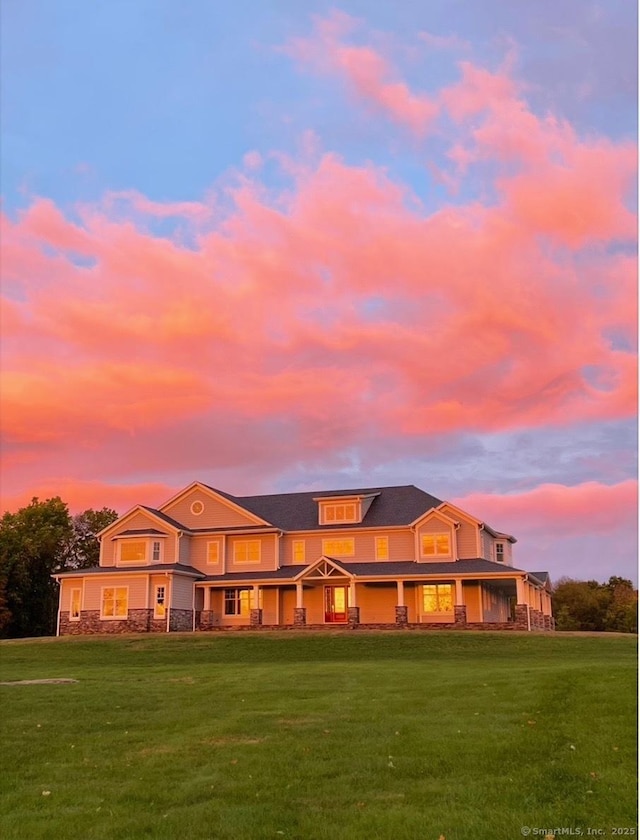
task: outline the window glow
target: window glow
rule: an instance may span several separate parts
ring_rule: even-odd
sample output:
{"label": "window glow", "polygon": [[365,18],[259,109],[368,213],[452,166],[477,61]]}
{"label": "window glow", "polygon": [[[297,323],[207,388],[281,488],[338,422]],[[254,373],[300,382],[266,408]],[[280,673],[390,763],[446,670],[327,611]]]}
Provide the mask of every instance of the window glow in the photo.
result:
{"label": "window glow", "polygon": [[238,541],[234,543],[234,562],[241,564],[255,564],[260,563],[261,555],[261,544],[259,540],[250,540],[246,541]]}
{"label": "window glow", "polygon": [[121,562],[130,563],[146,563],[146,541],[134,541],[124,540],[120,546],[120,558]]}
{"label": "window glow", "polygon": [[436,613],[453,612],[453,585],[449,584],[437,584],[433,585],[423,585],[423,611],[426,613]]}
{"label": "window glow", "polygon": [[451,554],[449,534],[424,534],[422,537],[422,556],[450,556]]}
{"label": "window glow", "polygon": [[128,587],[107,587],[102,590],[101,618],[126,618],[128,613]]}
{"label": "window glow", "polygon": [[388,537],[376,537],[376,560],[389,560],[389,552]]}
{"label": "window glow", "polygon": [[353,556],[355,553],[355,542],[354,538],[344,538],[340,539],[329,539],[323,540],[323,554],[332,557],[336,557]]}

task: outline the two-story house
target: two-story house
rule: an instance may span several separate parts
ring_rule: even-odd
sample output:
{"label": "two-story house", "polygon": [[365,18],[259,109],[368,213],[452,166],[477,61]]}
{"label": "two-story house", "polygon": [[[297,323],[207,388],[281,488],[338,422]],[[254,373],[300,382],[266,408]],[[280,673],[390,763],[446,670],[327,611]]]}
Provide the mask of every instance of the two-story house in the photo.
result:
{"label": "two-story house", "polygon": [[196,481],[157,509],[138,505],[102,531],[99,567],[55,574],[60,583],[59,634],[187,631],[269,626],[288,628],[345,626],[545,630],[554,629],[548,573],[528,572],[513,566],[511,550],[516,538],[496,530],[469,514],[412,486],[236,497]]}

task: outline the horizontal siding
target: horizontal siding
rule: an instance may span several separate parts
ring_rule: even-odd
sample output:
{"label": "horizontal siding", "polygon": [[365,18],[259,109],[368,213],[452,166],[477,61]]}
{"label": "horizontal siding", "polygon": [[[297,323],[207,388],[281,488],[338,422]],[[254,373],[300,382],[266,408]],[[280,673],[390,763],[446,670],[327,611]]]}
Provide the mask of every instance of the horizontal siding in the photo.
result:
{"label": "horizontal siding", "polygon": [[[189,559],[185,562],[204,573],[213,575],[222,573],[224,567],[223,560],[224,537],[199,536],[191,538]],[[219,556],[218,563],[214,564],[207,563],[208,544],[211,542],[218,542],[219,546]]]}
{"label": "horizontal siding", "polygon": [[[170,505],[162,508],[162,512],[191,529],[232,527],[246,525],[256,525],[255,519],[248,514],[242,513],[226,502],[213,497],[195,488],[193,491]],[[204,510],[200,515],[194,515],[190,509],[194,501],[203,502]]]}
{"label": "horizontal siding", "polygon": [[[80,589],[82,593],[83,586],[83,582],[81,578],[80,580],[65,580],[61,581],[60,598],[60,607],[61,611],[69,611],[70,607],[71,591],[73,589]],[[84,607],[81,599],[81,609],[84,609]]]}
{"label": "horizontal siding", "polygon": [[101,592],[104,587],[128,587],[128,609],[142,609],[147,607],[147,577],[120,576],[114,575],[107,578],[85,578],[83,610],[101,610]]}
{"label": "horizontal siding", "polygon": [[[272,534],[269,535],[257,536],[227,537],[226,560],[226,572],[248,572],[264,570],[275,570],[277,557],[276,548],[276,536]],[[234,546],[239,542],[248,541],[259,541],[261,545],[260,558],[260,563],[238,563],[234,562]]]}
{"label": "horizontal siding", "polygon": [[485,530],[481,531],[482,541],[481,543],[482,547],[482,552],[481,557],[485,559],[490,560],[495,559],[494,552],[494,540],[490,534]]}
{"label": "horizontal siding", "polygon": [[191,540],[192,538],[187,535],[183,535],[179,538],[178,553],[178,562],[185,564],[190,564],[191,548]]}
{"label": "horizontal siding", "polygon": [[414,559],[415,546],[413,533],[409,530],[403,531],[376,530],[374,531],[346,532],[332,532],[302,536],[291,534],[286,535],[282,541],[282,565],[290,565],[294,563],[293,552],[293,542],[299,540],[305,543],[305,564],[316,562],[323,554],[323,539],[354,537],[355,543],[355,555],[342,558],[345,562],[376,562],[375,541],[377,537],[388,537],[389,561],[406,561]]}
{"label": "horizontal siding", "polygon": [[471,584],[463,583],[463,599],[466,606],[467,622],[482,622],[481,592],[481,588],[479,584]]}
{"label": "horizontal siding", "polygon": [[458,559],[472,559],[478,557],[478,541],[477,536],[478,530],[478,526],[460,519],[460,525],[456,532],[457,547]]}
{"label": "horizontal siding", "polygon": [[175,563],[175,539],[173,530],[167,527],[163,527],[163,523],[140,511],[118,523],[116,528],[110,531],[101,538],[100,566],[113,566],[116,562],[116,551],[117,541],[113,538],[126,531],[131,530],[154,529],[170,536],[160,538],[164,548],[164,562]]}
{"label": "horizontal siding", "polygon": [[191,610],[193,607],[193,596],[194,584],[191,579],[176,575],[171,577],[170,599],[169,604],[172,609],[182,609]]}

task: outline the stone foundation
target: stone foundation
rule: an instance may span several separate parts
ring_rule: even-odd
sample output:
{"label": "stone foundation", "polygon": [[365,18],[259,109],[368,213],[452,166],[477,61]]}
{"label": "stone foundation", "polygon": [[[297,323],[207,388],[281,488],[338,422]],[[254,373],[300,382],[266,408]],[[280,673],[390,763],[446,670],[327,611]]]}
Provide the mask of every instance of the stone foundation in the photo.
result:
{"label": "stone foundation", "polygon": [[515,622],[514,620],[515,629],[522,630],[529,630],[529,622],[528,618],[529,614],[529,608],[527,604],[517,604],[515,607]]}
{"label": "stone foundation", "polygon": [[349,627],[356,627],[360,625],[360,608],[356,606],[351,606],[347,608],[347,619]]}
{"label": "stone foundation", "polygon": [[170,632],[181,632],[193,630],[193,613],[191,610],[177,609],[170,609],[169,626]]}
{"label": "stone foundation", "polygon": [[395,606],[395,617],[396,625],[401,626],[406,626],[408,623],[408,606]]}
{"label": "stone foundation", "polygon": [[454,605],[454,627],[462,627],[467,625],[467,620],[466,605]]}
{"label": "stone foundation", "polygon": [[[69,612],[60,613],[60,635],[87,635],[107,633],[112,634],[149,632],[154,630],[153,609],[138,609],[136,610],[129,610],[127,619],[101,619],[99,610],[83,610],[80,615],[80,619],[75,621],[69,620]],[[164,630],[164,622],[161,623]]]}
{"label": "stone foundation", "polygon": [[293,624],[294,627],[302,627],[306,626],[306,608],[302,607],[294,607]]}
{"label": "stone foundation", "polygon": [[250,626],[255,627],[262,626],[263,622],[263,610],[258,608],[250,610]]}

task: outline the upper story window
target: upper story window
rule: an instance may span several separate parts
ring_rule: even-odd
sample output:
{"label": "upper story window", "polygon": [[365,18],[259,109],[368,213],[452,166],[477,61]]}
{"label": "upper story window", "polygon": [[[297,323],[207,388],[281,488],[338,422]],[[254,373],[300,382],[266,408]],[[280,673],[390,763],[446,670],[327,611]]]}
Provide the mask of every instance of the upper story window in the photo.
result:
{"label": "upper story window", "polygon": [[248,540],[244,541],[236,541],[234,544],[234,562],[241,564],[256,564],[260,563],[261,557],[261,544],[259,540]]}
{"label": "upper story window", "polygon": [[442,533],[438,534],[424,534],[422,537],[422,555],[428,557],[447,557],[451,556],[451,546],[450,535],[447,533]]}
{"label": "upper story window", "polygon": [[381,536],[383,537],[375,537],[375,552],[376,560],[389,560],[389,548],[388,537]]}
{"label": "upper story window", "polygon": [[500,562],[504,562],[505,556],[505,547],[504,542],[495,542],[495,559]]}
{"label": "upper story window", "polygon": [[207,563],[214,565],[219,563],[220,557],[220,542],[216,540],[217,541],[211,541],[207,543]]}
{"label": "upper story window", "polygon": [[359,503],[352,501],[347,502],[329,503],[321,503],[320,508],[320,524],[335,524],[354,523],[360,521],[359,508]]}
{"label": "upper story window", "polygon": [[323,540],[323,554],[330,557],[339,557],[354,556],[355,552],[355,542],[354,538],[344,538],[340,539],[329,539]]}
{"label": "upper story window", "polygon": [[304,540],[295,540],[292,545],[293,561],[296,564],[305,564],[305,544]]}
{"label": "upper story window", "polygon": [[163,548],[163,544],[161,540],[146,539],[125,539],[118,540],[117,557],[119,563],[135,565],[145,565],[149,563],[157,564],[162,562]]}
{"label": "upper story window", "polygon": [[147,543],[145,540],[135,541],[126,540],[121,543],[120,548],[120,561],[124,563],[135,563],[144,564],[146,561],[146,555]]}

